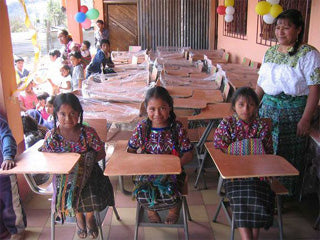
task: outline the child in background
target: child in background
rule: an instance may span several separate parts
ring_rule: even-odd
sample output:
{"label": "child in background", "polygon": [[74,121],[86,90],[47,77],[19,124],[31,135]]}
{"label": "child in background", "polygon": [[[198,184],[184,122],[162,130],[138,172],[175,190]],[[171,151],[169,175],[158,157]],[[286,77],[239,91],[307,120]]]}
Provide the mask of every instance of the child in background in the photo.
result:
{"label": "child in background", "polygon": [[[237,90],[233,96],[232,101],[232,108],[235,113],[233,116],[222,120],[215,132],[214,137],[214,146],[226,152],[231,150],[239,141],[245,142],[247,140],[258,140],[257,146],[253,147],[255,149],[261,149],[259,154],[273,154],[273,150],[271,130],[268,124],[258,117],[258,112],[259,100],[254,90],[248,87],[242,87]],[[267,180],[256,178],[245,179],[224,180],[224,186],[226,195],[230,202],[233,214],[235,218],[235,223],[239,230],[242,239],[258,239],[259,235],[259,229],[263,226],[266,230],[272,225],[274,205],[274,195]],[[245,147],[239,147],[242,149]]]}
{"label": "child in background", "polygon": [[[20,198],[18,190],[18,187],[16,175],[0,175],[0,239],[5,239],[11,233],[11,239],[24,239],[23,235],[27,224],[26,216],[22,207]],[[15,140],[12,135],[11,131],[5,119],[0,114],[0,139],[2,144],[0,145],[1,149],[0,156],[0,166],[3,171],[8,170],[14,167],[15,165],[14,159],[16,154],[17,146]]]}
{"label": "child in background", "polygon": [[70,67],[66,64],[60,68],[60,72],[61,76],[59,77],[59,81],[55,83],[49,79],[48,79],[51,85],[53,90],[52,95],[57,95],[60,93],[67,93],[72,91],[71,84],[71,80]]}
{"label": "child in background", "polygon": [[23,80],[23,79],[29,75],[29,71],[24,68],[24,59],[21,57],[15,56],[14,59],[15,63],[16,77],[16,81],[19,86]]}
{"label": "child in background", "polygon": [[45,126],[50,130],[54,127],[54,119],[53,115],[54,111],[54,107],[53,103],[54,105],[55,96],[51,96],[46,99],[46,111],[49,115],[46,122]]}
{"label": "child in background", "polygon": [[20,104],[20,107],[22,111],[26,111],[29,109],[35,109],[38,102],[37,96],[33,90],[33,84],[34,86],[33,80],[32,78],[28,78],[28,80],[26,84],[26,89],[25,87],[24,91],[20,92],[18,99]]}
{"label": "child in background", "polygon": [[[61,57],[60,59],[61,54],[59,50],[55,49],[49,52],[50,63],[48,66],[47,78],[50,83],[52,82],[53,84],[58,85],[59,85],[61,80],[61,76],[59,72],[61,68],[62,64],[61,63]],[[52,93],[54,96],[53,92],[52,90]],[[53,90],[55,90],[54,88]]]}
{"label": "child in background", "polygon": [[[44,144],[40,150],[47,152],[75,152],[81,154],[81,157],[69,175],[56,175],[53,180],[54,186],[54,193],[52,199],[52,203],[55,207],[55,211],[63,220],[67,216],[71,217],[76,216],[77,224],[77,235],[81,238],[86,238],[88,234],[90,238],[97,238],[98,234],[97,226],[94,217],[94,211],[100,211],[106,208],[107,205],[114,206],[113,188],[108,177],[104,176],[102,171],[97,162],[105,157],[104,143],[100,139],[95,130],[82,124],[83,118],[83,110],[78,98],[71,93],[57,95],[54,104],[54,128],[47,133]],[[55,124],[58,120],[59,124]]]}
{"label": "child in background", "polygon": [[[173,111],[173,100],[166,89],[159,86],[157,86],[148,90],[144,103],[148,114],[148,118],[138,123],[128,144],[128,152],[137,153],[137,149],[141,149],[141,153],[146,154],[173,154],[179,156],[182,166],[191,161],[193,156],[192,151],[192,146],[188,138],[187,133],[180,122],[176,121],[176,117]],[[181,204],[181,190],[184,183],[185,173],[184,171],[179,175],[171,175],[149,176],[145,175],[141,176],[134,176],[135,189],[133,193],[139,203],[144,207],[148,209],[148,217],[151,223],[160,223],[161,219],[157,211],[162,210],[169,209],[168,215],[165,221],[166,224],[172,224],[176,223],[179,217]]]}
{"label": "child in background", "polygon": [[91,57],[90,50],[89,50],[91,45],[89,41],[83,41],[82,45],[81,46],[80,50],[82,57],[82,61],[83,69],[85,70],[87,65],[91,62]]}
{"label": "child in background", "polygon": [[[87,68],[87,78],[92,74],[97,73],[101,73],[101,64],[103,69],[107,66],[107,67],[112,68],[114,67],[114,64],[111,59],[110,46],[110,44],[108,40],[104,39],[102,39],[100,44],[101,48],[101,49],[98,50],[97,53],[94,58],[90,64]],[[112,72],[114,72],[113,69]]]}
{"label": "child in background", "polygon": [[81,64],[82,58],[81,54],[78,50],[78,52],[74,52],[70,53],[70,60],[73,66],[72,79],[71,83],[72,85],[72,91],[74,91],[82,88],[82,82],[84,79],[84,73],[83,68]]}
{"label": "child in background", "polygon": [[36,109],[40,112],[43,119],[46,120],[49,116],[49,114],[47,113],[45,108],[46,104],[46,100],[49,96],[49,94],[45,92],[37,96],[38,102]]}

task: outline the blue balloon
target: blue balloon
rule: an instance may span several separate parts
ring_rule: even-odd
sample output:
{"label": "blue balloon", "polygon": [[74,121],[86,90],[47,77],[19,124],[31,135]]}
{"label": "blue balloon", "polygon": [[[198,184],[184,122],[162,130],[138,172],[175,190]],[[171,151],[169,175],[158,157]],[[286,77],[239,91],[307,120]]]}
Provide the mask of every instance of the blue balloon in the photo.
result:
{"label": "blue balloon", "polygon": [[82,12],[78,12],[75,16],[75,20],[79,23],[80,23],[84,22],[86,18],[86,14]]}

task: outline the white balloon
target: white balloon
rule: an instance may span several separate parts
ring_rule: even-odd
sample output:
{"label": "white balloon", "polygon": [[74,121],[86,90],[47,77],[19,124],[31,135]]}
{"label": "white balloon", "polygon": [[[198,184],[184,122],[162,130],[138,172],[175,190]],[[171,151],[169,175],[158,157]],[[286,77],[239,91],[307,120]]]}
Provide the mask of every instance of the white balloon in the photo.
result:
{"label": "white balloon", "polygon": [[273,23],[275,19],[276,18],[272,17],[272,16],[270,13],[268,14],[263,15],[263,21],[267,24],[273,24]]}
{"label": "white balloon", "polygon": [[227,15],[228,14],[229,15],[233,15],[235,11],[234,7],[232,6],[228,6],[225,11]]}
{"label": "white balloon", "polygon": [[268,0],[266,1],[273,5],[275,4],[279,4],[280,0]]}
{"label": "white balloon", "polygon": [[233,21],[233,15],[227,14],[225,16],[225,20],[226,22],[230,22]]}

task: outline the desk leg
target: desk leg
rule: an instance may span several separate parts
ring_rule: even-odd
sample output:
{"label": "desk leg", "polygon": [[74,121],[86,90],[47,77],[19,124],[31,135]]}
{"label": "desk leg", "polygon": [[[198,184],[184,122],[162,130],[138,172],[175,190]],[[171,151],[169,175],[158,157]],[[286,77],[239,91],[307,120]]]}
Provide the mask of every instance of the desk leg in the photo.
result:
{"label": "desk leg", "polygon": [[123,178],[123,176],[119,176],[119,184],[121,192],[126,195],[130,195],[133,193],[124,189]]}
{"label": "desk leg", "polygon": [[51,240],[55,240],[55,214],[52,210],[51,208]]}

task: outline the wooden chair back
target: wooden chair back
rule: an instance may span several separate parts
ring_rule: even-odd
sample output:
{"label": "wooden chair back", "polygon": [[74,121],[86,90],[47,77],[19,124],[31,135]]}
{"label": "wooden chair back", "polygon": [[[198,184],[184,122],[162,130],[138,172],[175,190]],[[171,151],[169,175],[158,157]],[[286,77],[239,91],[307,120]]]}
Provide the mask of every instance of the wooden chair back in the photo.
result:
{"label": "wooden chair back", "polygon": [[250,62],[251,60],[245,57],[244,57],[242,61],[242,65],[246,66],[250,66]]}
{"label": "wooden chair back", "polygon": [[230,54],[226,52],[223,53],[223,58],[226,62],[227,64],[229,61]]}
{"label": "wooden chair back", "polygon": [[259,69],[261,65],[259,62],[251,61],[250,63],[250,67],[254,69]]}
{"label": "wooden chair back", "polygon": [[223,91],[223,96],[224,102],[227,102],[229,98],[230,92],[231,92],[230,89],[230,85],[229,83],[225,83]]}
{"label": "wooden chair back", "polygon": [[84,121],[88,123],[90,127],[94,128],[96,131],[101,140],[101,141],[106,142],[107,140],[107,130],[108,132],[107,125],[107,120],[105,119],[84,119]]}

